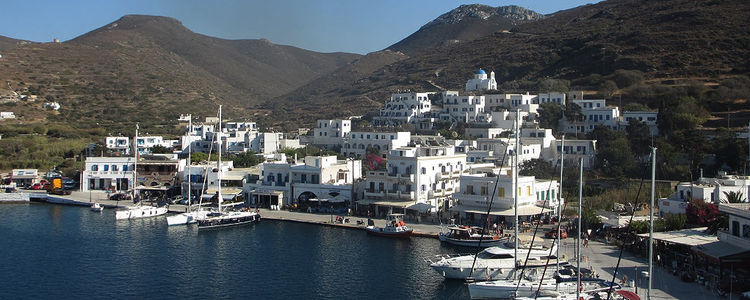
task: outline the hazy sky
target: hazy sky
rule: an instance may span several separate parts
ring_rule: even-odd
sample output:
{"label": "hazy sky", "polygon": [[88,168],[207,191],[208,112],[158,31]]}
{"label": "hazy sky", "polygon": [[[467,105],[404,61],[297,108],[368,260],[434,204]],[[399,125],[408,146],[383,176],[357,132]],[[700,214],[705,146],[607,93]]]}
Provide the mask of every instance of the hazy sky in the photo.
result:
{"label": "hazy sky", "polygon": [[139,14],[169,16],[179,20],[192,31],[206,35],[230,39],[248,39],[267,38],[273,43],[291,45],[306,49],[323,52],[345,51],[362,54],[383,49],[413,33],[426,23],[462,4],[480,3],[492,6],[519,5],[543,14],[547,14],[589,3],[595,3],[599,0],[526,0],[504,1],[392,0],[215,0],[131,0],[127,1],[103,0],[73,0],[69,1],[53,0],[1,0],[0,35],[20,39],[42,42],[52,41],[55,37],[65,41],[112,22],[127,14]]}

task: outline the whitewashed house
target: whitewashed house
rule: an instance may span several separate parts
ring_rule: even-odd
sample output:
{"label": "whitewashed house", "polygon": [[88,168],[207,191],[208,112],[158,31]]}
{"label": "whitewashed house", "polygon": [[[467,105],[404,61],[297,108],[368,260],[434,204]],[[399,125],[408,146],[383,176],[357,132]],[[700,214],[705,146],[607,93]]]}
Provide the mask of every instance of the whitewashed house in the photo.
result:
{"label": "whitewashed house", "polygon": [[356,182],[360,180],[362,175],[362,165],[360,160],[339,160],[334,156],[309,156],[304,158],[304,163],[296,163],[290,164],[278,162],[261,164],[260,181],[245,184],[244,191],[250,204],[265,207],[277,206],[281,207],[286,205],[316,202],[330,202],[341,201],[350,203],[358,199],[354,187]]}
{"label": "whitewashed house", "polygon": [[635,119],[648,126],[650,135],[654,136],[658,136],[659,132],[658,127],[658,112],[654,111],[625,111],[622,115],[619,125],[619,130],[625,130],[629,124],[631,119]]}
{"label": "whitewashed house", "polygon": [[728,202],[726,193],[740,193],[743,202],[748,202],[748,193],[750,193],[750,176],[728,175],[722,171],[717,178],[708,178],[702,177],[694,182],[679,182],[675,188],[675,192],[667,198],[661,198],[658,202],[660,215],[673,214],[684,214],[687,206],[690,200],[700,200],[717,204]]}
{"label": "whitewashed house", "polygon": [[397,126],[403,124],[417,124],[422,120],[426,119],[432,122],[431,111],[431,102],[429,98],[431,93],[424,93],[409,92],[405,93],[396,93],[392,94],[390,99],[386,102],[384,107],[380,109],[379,116],[373,118],[373,124],[377,126]]}
{"label": "whitewashed house", "polygon": [[447,145],[416,145],[394,149],[390,151],[385,171],[368,171],[365,183],[364,200],[359,202],[360,205],[373,205],[377,215],[383,214],[389,211],[397,211],[426,208],[424,212],[434,213],[439,210],[454,191],[459,188],[459,178],[466,168],[466,154],[455,154],[455,148]]}
{"label": "whitewashed house", "polygon": [[370,148],[382,154],[387,154],[391,149],[403,147],[409,144],[411,137],[411,132],[370,132],[358,131],[356,132],[351,132],[343,141],[343,145],[341,149],[341,153],[350,157],[364,157],[368,148]]}
{"label": "whitewashed house", "polygon": [[314,129],[313,144],[319,146],[329,149],[332,147],[344,144],[344,141],[351,131],[351,120],[338,119],[336,120],[318,120]]}
{"label": "whitewashed house", "polygon": [[516,192],[518,196],[518,216],[523,217],[554,211],[558,204],[557,198],[559,191],[558,181],[537,180],[532,176],[518,176],[518,184],[516,190],[512,168],[501,169],[497,168],[480,169],[472,174],[460,176],[460,190],[452,196],[456,201],[456,205],[450,208],[451,212],[458,214],[460,219],[472,223],[483,223],[483,214],[486,214],[489,208],[490,214],[508,223],[512,223],[515,212],[514,206]]}

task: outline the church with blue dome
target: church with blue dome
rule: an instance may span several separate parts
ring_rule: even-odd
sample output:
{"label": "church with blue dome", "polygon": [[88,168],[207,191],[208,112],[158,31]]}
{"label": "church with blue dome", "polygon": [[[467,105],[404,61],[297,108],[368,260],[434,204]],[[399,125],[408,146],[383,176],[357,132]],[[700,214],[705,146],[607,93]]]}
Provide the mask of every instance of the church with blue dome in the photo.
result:
{"label": "church with blue dome", "polygon": [[489,77],[486,71],[480,68],[475,73],[473,78],[468,80],[466,84],[466,91],[472,91],[493,90],[497,90],[497,84],[494,72],[490,72]]}

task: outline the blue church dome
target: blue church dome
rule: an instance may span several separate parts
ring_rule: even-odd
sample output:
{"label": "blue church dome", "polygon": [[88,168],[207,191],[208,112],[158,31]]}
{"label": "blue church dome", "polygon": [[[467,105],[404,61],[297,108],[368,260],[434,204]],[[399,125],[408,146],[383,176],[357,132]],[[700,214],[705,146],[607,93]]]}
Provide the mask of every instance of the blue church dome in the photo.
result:
{"label": "blue church dome", "polygon": [[475,73],[478,74],[486,74],[486,72],[484,70],[480,69]]}

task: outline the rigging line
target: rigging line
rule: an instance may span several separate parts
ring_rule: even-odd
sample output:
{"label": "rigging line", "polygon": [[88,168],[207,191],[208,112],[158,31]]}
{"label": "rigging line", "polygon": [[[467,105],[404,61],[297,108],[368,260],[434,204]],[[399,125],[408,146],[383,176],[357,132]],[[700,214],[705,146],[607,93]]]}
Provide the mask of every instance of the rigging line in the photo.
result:
{"label": "rigging line", "polygon": [[[202,184],[201,188],[199,202],[198,206],[198,210],[202,210],[202,201],[204,193],[206,188],[207,182],[208,167],[204,168]],[[209,151],[207,160],[210,161],[210,157],[213,150],[214,145],[213,141],[209,147]],[[218,119],[218,110],[216,115]],[[216,131],[215,134],[217,134]]]}
{"label": "rigging line", "polygon": [[[478,254],[481,248],[481,242],[484,237],[484,233],[487,229],[491,211],[492,206],[495,196],[499,182],[499,173],[495,178],[495,184],[488,204],[488,208],[487,212],[486,217],[487,222],[485,222],[483,231],[480,236],[480,239],[477,246],[475,250],[474,257],[468,278],[467,279],[472,278],[475,265]],[[507,138],[506,149],[503,154],[503,157],[501,161],[501,169],[504,164],[508,154],[508,148],[510,141],[510,133]],[[515,133],[520,135],[520,132]],[[515,156],[518,156],[517,152]],[[518,226],[515,223],[514,226]]]}
{"label": "rigging line", "polygon": [[[650,168],[644,168],[644,172],[637,192],[633,207],[633,211],[631,214],[630,219],[626,228],[626,233],[630,233],[632,223],[635,212],[638,206],[638,202],[642,188],[646,175]],[[617,263],[613,272],[613,276],[608,290],[607,291],[607,300],[609,300],[611,296],[612,291],[620,264],[623,252],[624,252],[624,246],[625,244],[624,241],[620,247],[620,252],[618,258]],[[649,159],[651,156],[649,154]],[[651,276],[651,274],[648,275]]]}
{"label": "rigging line", "polygon": [[[544,279],[545,274],[549,264],[550,258],[555,247],[550,247],[550,252],[547,257],[547,261],[546,262],[540,279],[540,283],[535,294],[535,299],[537,298],[541,289],[542,283]],[[553,246],[556,241],[557,243],[557,248],[561,247],[560,243],[561,243],[560,231],[561,223],[561,217],[558,216],[556,232],[558,234],[555,241],[553,241]],[[562,186],[561,184],[558,193],[560,197],[558,198],[562,199]],[[567,205],[567,201],[562,208],[558,208],[560,212],[564,210]],[[558,207],[562,203],[558,202]],[[560,179],[562,182],[562,175]],[[556,258],[559,259],[559,257]],[[559,260],[558,263],[559,266]],[[561,161],[562,163],[562,158]],[[562,169],[562,164],[561,167]],[[551,186],[551,181],[550,184]]]}
{"label": "rigging line", "polygon": [[[532,236],[531,242],[529,245],[529,249],[526,256],[521,274],[518,278],[517,286],[516,287],[516,291],[520,287],[521,279],[523,278],[530,255],[536,235],[539,229],[541,222],[537,222],[536,227]],[[547,199],[545,199],[544,204],[541,208],[541,212],[538,214],[540,215],[544,213],[544,207],[547,203]],[[552,181],[551,179],[547,190],[549,191],[552,185]],[[553,247],[551,247],[549,252],[552,252]],[[549,261],[549,255],[547,258],[547,264]],[[557,167],[557,161],[554,166]],[[546,263],[545,265],[545,271],[546,269]],[[543,274],[542,279],[543,281]],[[518,240],[515,241],[518,242]],[[554,246],[554,240],[553,243]],[[541,288],[541,282],[540,285]],[[516,259],[518,258],[513,258]]]}

